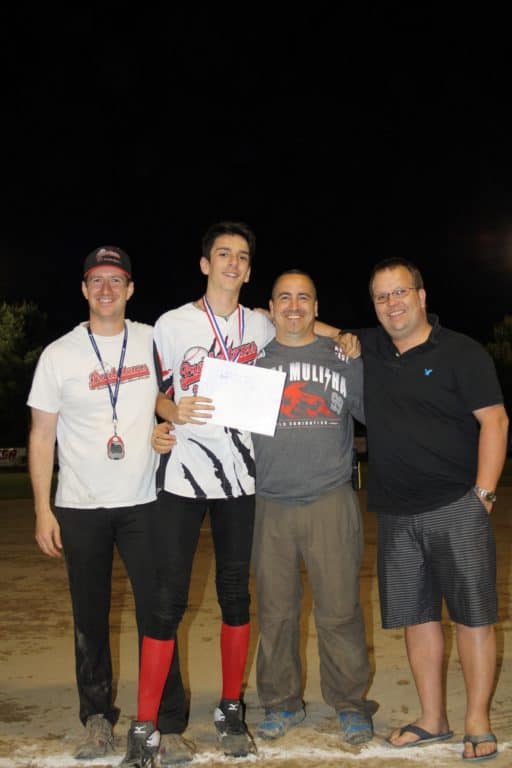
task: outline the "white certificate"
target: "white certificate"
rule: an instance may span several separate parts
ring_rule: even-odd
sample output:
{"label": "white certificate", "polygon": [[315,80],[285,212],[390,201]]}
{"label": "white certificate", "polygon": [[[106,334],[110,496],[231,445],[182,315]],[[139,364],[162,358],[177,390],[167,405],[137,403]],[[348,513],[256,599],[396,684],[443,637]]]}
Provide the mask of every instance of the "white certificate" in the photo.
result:
{"label": "white certificate", "polygon": [[204,357],[198,391],[198,395],[211,398],[215,407],[209,423],[245,430],[271,436],[274,434],[286,376],[285,372],[260,368],[250,365],[231,362],[216,358]]}

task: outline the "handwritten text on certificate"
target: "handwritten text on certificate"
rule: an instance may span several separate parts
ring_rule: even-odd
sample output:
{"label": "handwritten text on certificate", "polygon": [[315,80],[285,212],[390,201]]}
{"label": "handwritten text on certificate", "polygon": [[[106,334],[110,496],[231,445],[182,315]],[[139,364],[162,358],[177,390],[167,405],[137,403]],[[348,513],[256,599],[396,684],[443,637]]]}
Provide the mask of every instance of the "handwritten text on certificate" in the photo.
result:
{"label": "handwritten text on certificate", "polygon": [[216,358],[204,357],[198,391],[198,395],[211,398],[215,407],[209,422],[225,426],[272,436],[274,434],[286,376],[285,372],[260,368],[254,366],[230,362]]}

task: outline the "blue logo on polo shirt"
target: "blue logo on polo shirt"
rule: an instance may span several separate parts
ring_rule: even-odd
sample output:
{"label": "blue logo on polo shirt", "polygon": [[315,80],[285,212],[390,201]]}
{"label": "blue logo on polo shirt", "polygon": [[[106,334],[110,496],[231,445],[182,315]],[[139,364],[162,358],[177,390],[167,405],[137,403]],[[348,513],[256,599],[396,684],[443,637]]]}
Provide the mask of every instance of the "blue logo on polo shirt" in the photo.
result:
{"label": "blue logo on polo shirt", "polygon": [[432,374],[433,370],[434,369],[429,368],[425,368],[424,371],[424,375],[426,376],[430,376]]}

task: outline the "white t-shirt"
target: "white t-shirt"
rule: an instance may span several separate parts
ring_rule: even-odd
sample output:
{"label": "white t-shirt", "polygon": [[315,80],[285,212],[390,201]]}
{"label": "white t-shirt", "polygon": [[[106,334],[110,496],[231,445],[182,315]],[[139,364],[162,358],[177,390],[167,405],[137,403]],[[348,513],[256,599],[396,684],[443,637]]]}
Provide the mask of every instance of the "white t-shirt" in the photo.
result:
{"label": "white t-shirt", "polygon": [[[250,433],[211,424],[196,425],[176,425],[175,434],[177,441],[166,466],[164,489],[177,495],[195,498],[231,498],[254,493],[255,477],[253,447]],[[155,326],[155,340],[162,368],[162,391],[177,402],[184,396],[196,395],[204,356],[224,358],[207,315],[191,303],[161,315]],[[239,363],[254,364],[259,351],[273,338],[275,331],[271,322],[261,313],[240,307],[244,314],[245,325],[243,339],[240,339],[239,314],[236,310],[227,320],[220,316],[216,318],[229,353],[229,357]]]}
{"label": "white t-shirt", "polygon": [[[112,406],[104,373],[88,336],[86,324],[79,325],[44,349],[37,366],[28,400],[28,406],[51,413],[58,413],[57,432],[59,471],[55,505],[74,508],[119,507],[146,503],[155,499],[155,472],[158,459],[151,446],[151,436],[155,421],[154,410],[158,387],[154,365],[152,331],[151,326],[127,320],[127,344],[116,409],[118,420],[117,431],[125,446],[125,458],[117,460],[108,459],[107,442],[114,433]],[[124,332],[114,336],[94,336],[113,392],[121,354]]]}

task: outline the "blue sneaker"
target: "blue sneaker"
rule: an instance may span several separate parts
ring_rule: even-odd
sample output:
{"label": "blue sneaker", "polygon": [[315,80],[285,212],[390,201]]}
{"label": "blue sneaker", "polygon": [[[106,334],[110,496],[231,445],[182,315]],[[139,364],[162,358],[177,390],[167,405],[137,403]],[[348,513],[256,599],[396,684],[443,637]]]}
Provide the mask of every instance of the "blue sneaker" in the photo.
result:
{"label": "blue sneaker", "polygon": [[370,716],[360,711],[343,711],[338,714],[341,729],[344,741],[350,744],[355,745],[361,744],[370,741],[373,737],[373,724]]}
{"label": "blue sneaker", "polygon": [[280,710],[267,710],[263,721],[258,726],[256,730],[256,734],[263,739],[271,740],[280,738],[291,728],[297,725],[305,719],[306,715],[304,708],[296,711]]}

